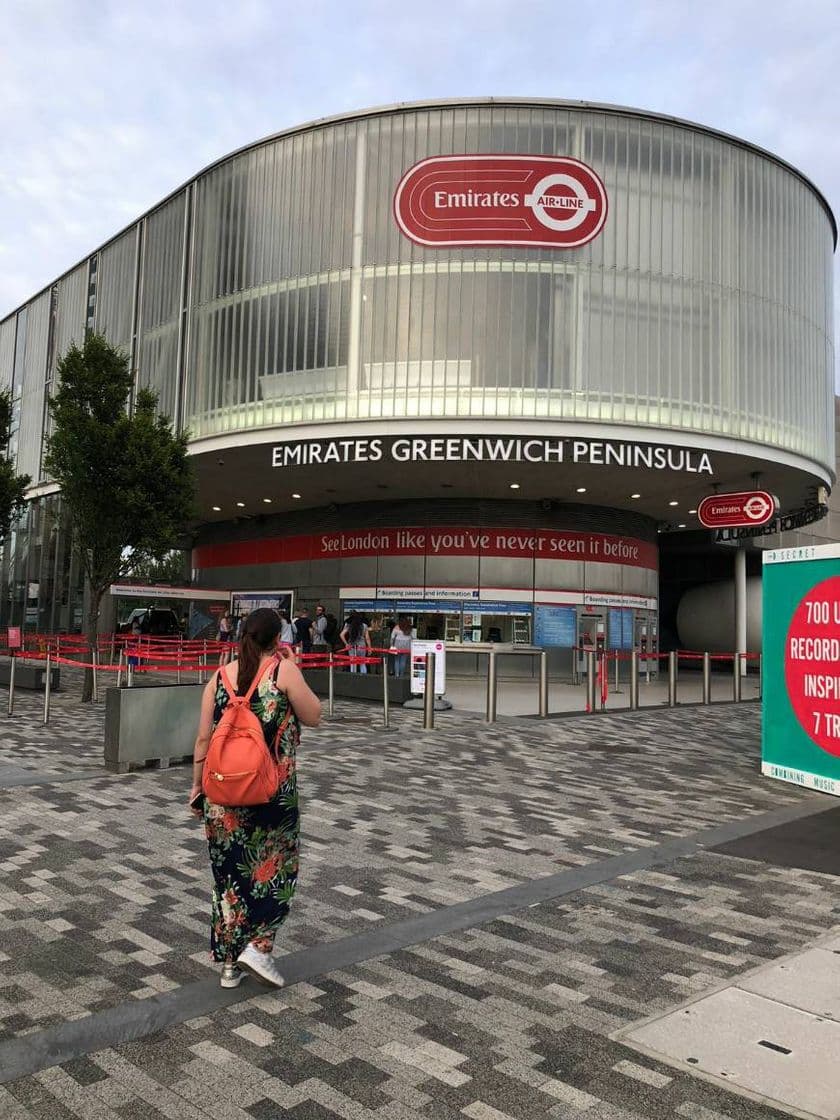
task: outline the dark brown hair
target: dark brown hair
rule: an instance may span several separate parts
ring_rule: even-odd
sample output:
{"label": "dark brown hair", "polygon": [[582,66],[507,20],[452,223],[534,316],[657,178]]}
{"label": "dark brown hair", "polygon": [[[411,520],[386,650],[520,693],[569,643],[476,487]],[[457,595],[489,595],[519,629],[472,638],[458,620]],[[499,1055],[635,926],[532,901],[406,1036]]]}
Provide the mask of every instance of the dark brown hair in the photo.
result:
{"label": "dark brown hair", "polygon": [[412,626],[411,619],[407,616],[401,616],[398,622],[398,626],[402,633],[407,636],[410,636],[413,628]]}
{"label": "dark brown hair", "polygon": [[281,629],[281,622],[278,612],[270,608],[260,608],[251,612],[245,620],[239,645],[239,662],[237,688],[240,693],[247,691],[251,684],[257,671],[261,657],[267,652],[273,649]]}

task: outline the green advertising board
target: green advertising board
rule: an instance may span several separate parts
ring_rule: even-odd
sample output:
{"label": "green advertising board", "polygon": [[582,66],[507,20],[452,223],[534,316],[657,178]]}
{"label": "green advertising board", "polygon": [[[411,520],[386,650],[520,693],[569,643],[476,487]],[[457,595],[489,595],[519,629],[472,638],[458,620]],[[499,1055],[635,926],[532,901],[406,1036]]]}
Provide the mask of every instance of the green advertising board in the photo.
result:
{"label": "green advertising board", "polygon": [[762,774],[840,796],[840,544],[799,548],[768,550],[763,554],[763,608],[762,669],[763,675]]}

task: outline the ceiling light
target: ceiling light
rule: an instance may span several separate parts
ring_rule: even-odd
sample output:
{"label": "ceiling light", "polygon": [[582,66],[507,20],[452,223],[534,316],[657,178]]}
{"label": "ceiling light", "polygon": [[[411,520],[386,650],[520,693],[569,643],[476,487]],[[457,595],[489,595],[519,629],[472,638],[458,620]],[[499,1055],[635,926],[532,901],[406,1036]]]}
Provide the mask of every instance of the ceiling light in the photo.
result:
{"label": "ceiling light", "polygon": [[517,490],[520,488],[520,484],[515,482],[508,485],[510,485],[510,489]]}
{"label": "ceiling light", "polygon": [[690,514],[696,514],[697,511],[695,507],[694,509],[689,509],[688,512]]}
{"label": "ceiling light", "polygon": [[677,500],[670,500],[668,504],[673,507],[673,506],[677,506],[679,504]]}
{"label": "ceiling light", "polygon": [[292,499],[300,499],[301,497],[300,493],[295,492],[291,494]]}
{"label": "ceiling light", "polygon": [[220,512],[221,511],[221,507],[214,505],[213,507],[212,505],[212,510],[216,512]]}
{"label": "ceiling light", "polygon": [[641,497],[641,493],[632,493],[630,496],[631,499],[637,499]]}
{"label": "ceiling light", "polygon": [[263,502],[267,504],[271,504],[272,500],[273,499],[267,498],[263,498]]}
{"label": "ceiling light", "polygon": [[679,525],[678,523],[678,528],[682,529],[687,527],[685,523],[680,523]]}
{"label": "ceiling light", "polygon": [[585,493],[586,491],[586,487],[578,487],[576,491],[578,493]]}
{"label": "ceiling light", "polygon": [[245,503],[241,501],[237,501],[235,505],[239,508],[243,508],[245,507]]}

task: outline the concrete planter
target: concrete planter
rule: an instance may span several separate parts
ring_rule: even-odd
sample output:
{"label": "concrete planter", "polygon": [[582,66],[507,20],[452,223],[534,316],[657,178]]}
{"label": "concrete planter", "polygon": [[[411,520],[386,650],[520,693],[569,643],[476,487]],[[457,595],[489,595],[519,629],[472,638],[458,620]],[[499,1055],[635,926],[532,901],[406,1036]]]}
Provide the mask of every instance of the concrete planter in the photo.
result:
{"label": "concrete planter", "polygon": [[[15,689],[33,690],[43,692],[45,688],[46,674],[46,663],[29,663],[18,660],[15,669]],[[0,686],[8,687],[10,679],[11,664],[9,660],[0,661]],[[51,665],[51,692],[60,689],[60,667]]]}
{"label": "concrete planter", "polygon": [[165,769],[172,761],[181,761],[192,757],[198,725],[203,683],[136,688],[107,688],[105,694],[105,731],[104,760],[106,768],[120,773],[152,764]]}

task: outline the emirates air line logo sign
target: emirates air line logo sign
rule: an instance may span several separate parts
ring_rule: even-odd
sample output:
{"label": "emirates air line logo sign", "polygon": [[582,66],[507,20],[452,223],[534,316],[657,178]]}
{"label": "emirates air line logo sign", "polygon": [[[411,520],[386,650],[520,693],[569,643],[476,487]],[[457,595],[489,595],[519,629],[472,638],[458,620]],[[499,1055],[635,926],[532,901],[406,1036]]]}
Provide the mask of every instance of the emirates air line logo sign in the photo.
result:
{"label": "emirates air line logo sign", "polygon": [[393,204],[397,223],[404,234],[418,244],[434,247],[480,245],[507,245],[564,248],[580,247],[595,238],[604,226],[608,208],[606,189],[597,174],[582,162],[565,157],[502,155],[464,155],[427,158],[408,170],[397,187]]}

